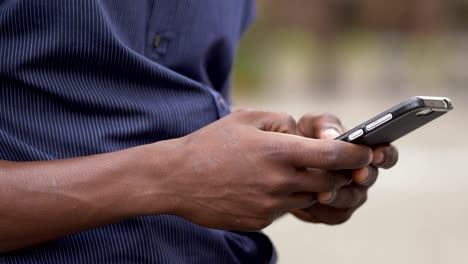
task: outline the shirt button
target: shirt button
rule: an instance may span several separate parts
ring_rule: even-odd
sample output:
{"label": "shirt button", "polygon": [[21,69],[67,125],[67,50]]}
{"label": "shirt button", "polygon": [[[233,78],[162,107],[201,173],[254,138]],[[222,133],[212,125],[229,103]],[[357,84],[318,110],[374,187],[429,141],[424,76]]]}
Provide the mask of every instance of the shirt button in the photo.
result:
{"label": "shirt button", "polygon": [[159,34],[157,35],[156,35],[153,41],[153,47],[156,49],[160,46],[161,42],[161,35]]}
{"label": "shirt button", "polygon": [[218,100],[220,107],[222,111],[226,110],[226,103],[224,99],[220,96],[218,96]]}

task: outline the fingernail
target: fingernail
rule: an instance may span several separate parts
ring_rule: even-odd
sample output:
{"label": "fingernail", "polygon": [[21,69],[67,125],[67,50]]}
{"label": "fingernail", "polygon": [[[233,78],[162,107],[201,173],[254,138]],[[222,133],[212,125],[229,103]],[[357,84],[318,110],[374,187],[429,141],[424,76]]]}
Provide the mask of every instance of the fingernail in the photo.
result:
{"label": "fingernail", "polygon": [[[367,187],[369,187],[374,184],[377,179],[376,174],[371,171],[371,167],[368,167],[368,175],[361,185]],[[376,169],[372,167],[372,170],[376,170]]]}
{"label": "fingernail", "polygon": [[330,128],[323,130],[321,134],[321,139],[326,139],[331,140],[336,138],[340,135],[339,131],[334,128]]}
{"label": "fingernail", "polygon": [[318,195],[318,199],[321,204],[329,204],[333,202],[336,196],[336,192],[325,192],[323,193],[319,193]]}
{"label": "fingernail", "polygon": [[382,164],[385,160],[385,156],[383,152],[377,152],[374,156],[374,164]]}
{"label": "fingernail", "polygon": [[370,184],[371,180],[371,172],[369,167],[367,167],[367,174],[365,178],[363,180],[361,184],[361,185],[366,186],[369,184]]}
{"label": "fingernail", "polygon": [[370,179],[370,171],[368,167],[365,168],[353,171],[353,177],[358,184],[361,185],[365,185]]}
{"label": "fingernail", "polygon": [[373,162],[374,158],[374,151],[371,149],[369,149],[369,159],[368,164],[371,164]]}

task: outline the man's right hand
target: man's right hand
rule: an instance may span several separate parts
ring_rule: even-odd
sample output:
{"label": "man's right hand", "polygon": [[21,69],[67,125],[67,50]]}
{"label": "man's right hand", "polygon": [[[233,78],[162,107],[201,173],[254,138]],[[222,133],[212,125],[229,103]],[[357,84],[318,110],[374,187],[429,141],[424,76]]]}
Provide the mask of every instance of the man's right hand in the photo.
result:
{"label": "man's right hand", "polygon": [[171,171],[161,183],[160,187],[172,209],[169,213],[175,214],[206,227],[229,230],[261,230],[273,222],[276,218],[293,209],[307,208],[316,201],[315,193],[333,191],[349,183],[352,177],[342,170],[364,168],[372,162],[372,152],[370,148],[337,141],[310,139],[296,136],[296,122],[290,115],[257,111],[239,111],[179,140],[177,144],[177,161]]}
{"label": "man's right hand", "polygon": [[78,232],[143,215],[174,214],[206,227],[230,230],[258,230],[264,228],[279,216],[293,209],[307,208],[313,203],[317,192],[330,192],[348,183],[351,176],[340,170],[366,167],[372,161],[372,153],[369,148],[336,141],[318,140],[296,136],[295,122],[289,115],[254,111],[244,111],[235,113],[188,136],[115,152],[63,160],[28,162],[18,162],[0,161],[0,253],[32,246]]}

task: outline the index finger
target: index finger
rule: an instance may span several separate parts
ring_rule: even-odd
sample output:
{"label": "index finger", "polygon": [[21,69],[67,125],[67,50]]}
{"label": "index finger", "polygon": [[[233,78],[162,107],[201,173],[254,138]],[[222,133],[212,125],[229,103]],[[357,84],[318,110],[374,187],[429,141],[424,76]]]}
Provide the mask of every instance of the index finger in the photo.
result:
{"label": "index finger", "polygon": [[297,168],[315,168],[329,170],[356,169],[365,167],[371,163],[373,159],[373,152],[369,147],[347,143],[341,141],[312,139],[298,136],[274,133],[270,133],[271,141],[276,143],[275,152],[275,156]]}
{"label": "index finger", "polygon": [[320,115],[316,115],[309,113],[302,117],[298,123],[298,130],[302,136],[319,139],[333,139],[337,137],[344,132],[345,129],[343,127],[340,120],[334,114],[327,113]]}

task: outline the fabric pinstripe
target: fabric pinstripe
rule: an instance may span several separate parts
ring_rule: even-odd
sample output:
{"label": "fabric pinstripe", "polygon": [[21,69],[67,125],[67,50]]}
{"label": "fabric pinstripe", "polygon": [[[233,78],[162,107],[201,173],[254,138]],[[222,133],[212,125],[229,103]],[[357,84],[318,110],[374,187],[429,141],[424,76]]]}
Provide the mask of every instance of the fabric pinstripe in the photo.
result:
{"label": "fabric pinstripe", "polygon": [[[229,76],[238,40],[253,18],[254,0],[4,0],[0,0],[0,159],[15,161],[29,161],[61,159],[115,151],[135,146],[183,136],[229,114]],[[36,247],[0,255],[0,263],[262,263],[272,255],[272,245],[262,233],[235,233],[203,228],[177,217],[164,215],[137,218],[77,234]]]}

